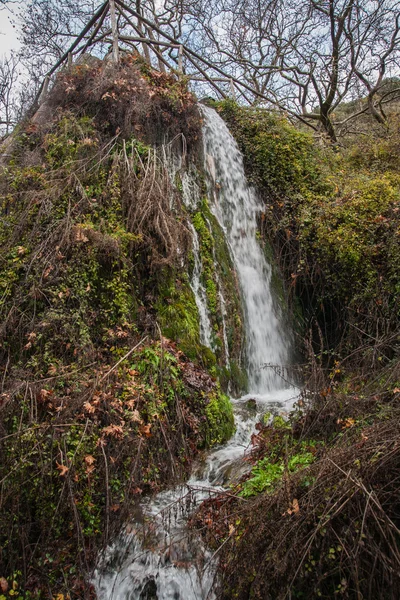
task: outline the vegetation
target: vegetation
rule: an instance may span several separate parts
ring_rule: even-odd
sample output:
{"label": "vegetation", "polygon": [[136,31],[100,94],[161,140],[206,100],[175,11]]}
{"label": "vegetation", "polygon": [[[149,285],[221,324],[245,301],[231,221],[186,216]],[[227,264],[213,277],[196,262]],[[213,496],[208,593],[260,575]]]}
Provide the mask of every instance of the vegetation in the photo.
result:
{"label": "vegetation", "polygon": [[[1,368],[0,422],[0,597],[92,597],[88,576],[100,549],[126,520],[135,500],[142,494],[152,493],[188,474],[194,457],[205,447],[225,441],[233,432],[232,408],[215,377],[208,373],[216,358],[200,345],[197,309],[188,283],[186,254],[191,241],[180,192],[171,182],[164,159],[166,150],[152,145],[161,142],[159,128],[180,143],[185,135],[187,152],[194,154],[200,123],[192,95],[171,76],[155,74],[132,57],[125,57],[118,72],[96,61],[62,72],[46,104],[47,118],[23,122],[13,136],[9,161],[3,165],[0,180],[2,220],[0,226],[1,260],[0,286],[2,298],[0,340]],[[176,328],[170,327],[172,311]]]}
{"label": "vegetation", "polygon": [[[181,172],[171,177],[168,159],[176,154],[201,177],[198,161],[201,118],[185,78],[152,69],[137,53],[123,55],[118,65],[91,58],[61,72],[39,113],[20,125],[6,145],[8,156],[1,164],[0,283],[0,351],[1,369],[0,420],[0,598],[93,597],[87,576],[101,548],[128,517],[134,501],[184,477],[201,449],[226,441],[234,430],[231,405],[224,393],[230,378],[238,391],[246,386],[240,363],[243,334],[238,288],[225,240],[204,198],[192,210],[182,202]],[[193,520],[220,558],[220,598],[397,598],[400,591],[399,518],[400,278],[400,199],[399,118],[395,111],[383,114],[371,134],[349,136],[342,146],[318,146],[310,135],[292,126],[282,115],[257,108],[245,109],[228,99],[217,105],[243,150],[249,180],[257,187],[266,207],[260,217],[260,237],[275,256],[285,286],[305,363],[299,368],[306,388],[291,419],[260,424],[249,459],[249,472],[227,493],[205,503]],[[202,276],[213,329],[215,353],[200,344],[197,306],[189,283],[193,261],[189,218],[198,236]],[[343,115],[355,107],[333,102],[329,108],[321,97],[324,111],[314,115],[334,141],[332,109]],[[373,113],[386,65],[377,83],[371,84],[366,105]],[[226,301],[225,321],[220,293]]]}
{"label": "vegetation", "polygon": [[[243,340],[244,336],[242,310],[239,286],[224,235],[218,222],[211,212],[206,198],[204,198],[191,218],[199,240],[199,247],[202,270],[201,276],[207,299],[207,305],[214,335],[213,339],[214,349],[218,362],[218,373],[222,383],[227,386],[229,382],[233,391],[239,393],[246,389],[246,378],[241,365]],[[224,325],[227,344],[227,349],[224,343]]]}
{"label": "vegetation", "polygon": [[220,554],[221,598],[344,598],[396,598],[400,590],[398,546],[399,516],[398,486],[399,454],[398,450],[400,374],[399,367],[399,249],[399,209],[398,114],[391,113],[388,131],[380,138],[374,134],[362,141],[356,136],[337,150],[315,146],[311,138],[274,114],[240,108],[231,101],[218,105],[242,148],[249,177],[261,192],[266,207],[259,224],[264,238],[272,246],[294,309],[300,301],[303,317],[299,338],[307,361],[301,368],[306,387],[288,423],[279,418],[268,425],[259,424],[259,433],[252,438],[251,470],[230,492],[204,504],[194,521],[208,541]]}

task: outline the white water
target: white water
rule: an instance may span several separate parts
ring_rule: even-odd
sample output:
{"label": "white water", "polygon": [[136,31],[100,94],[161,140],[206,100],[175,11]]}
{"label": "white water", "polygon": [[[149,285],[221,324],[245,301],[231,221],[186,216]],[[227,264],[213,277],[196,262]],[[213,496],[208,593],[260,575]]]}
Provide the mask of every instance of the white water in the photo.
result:
{"label": "white water", "polygon": [[[189,220],[188,224],[192,235],[192,249],[194,260],[194,265],[190,285],[194,295],[197,308],[199,313],[200,327],[200,342],[204,345],[212,349],[212,330],[208,312],[206,292],[201,280],[202,266],[198,234],[191,222]],[[200,191],[196,181],[197,171],[192,172],[183,171],[181,177],[183,201],[188,208],[192,210],[196,209],[200,201]],[[172,177],[175,178],[175,170]]]}
{"label": "white water", "polygon": [[[143,501],[136,519],[105,553],[94,576],[94,582],[99,600],[211,600],[215,598],[213,587],[217,557],[204,548],[200,539],[186,528],[187,517],[202,500],[222,490],[233,477],[238,477],[246,467],[243,459],[256,423],[267,410],[290,410],[298,394],[295,388],[286,388],[273,369],[262,369],[263,364],[286,365],[288,358],[288,342],[284,341],[278,317],[275,313],[270,288],[271,272],[256,238],[256,219],[260,207],[245,178],[242,158],[237,146],[221,118],[211,109],[203,107],[206,165],[210,179],[210,193],[214,198],[212,209],[226,235],[241,286],[245,322],[248,363],[249,393],[241,399],[232,399],[235,414],[236,432],[229,442],[210,453],[203,464],[198,465],[188,483]],[[201,333],[205,342],[208,314],[199,308]]]}
{"label": "white water", "polygon": [[283,387],[284,383],[271,368],[262,368],[264,364],[287,365],[289,345],[283,333],[281,325],[275,313],[270,287],[271,277],[271,267],[267,262],[256,236],[257,228],[257,214],[261,212],[261,205],[254,192],[248,185],[245,176],[242,156],[225,123],[213,109],[204,106],[202,110],[205,117],[204,132],[206,163],[211,180],[210,191],[214,198],[212,209],[225,233],[239,278],[243,297],[243,305],[246,323],[247,356],[250,393],[263,394],[269,390]]}

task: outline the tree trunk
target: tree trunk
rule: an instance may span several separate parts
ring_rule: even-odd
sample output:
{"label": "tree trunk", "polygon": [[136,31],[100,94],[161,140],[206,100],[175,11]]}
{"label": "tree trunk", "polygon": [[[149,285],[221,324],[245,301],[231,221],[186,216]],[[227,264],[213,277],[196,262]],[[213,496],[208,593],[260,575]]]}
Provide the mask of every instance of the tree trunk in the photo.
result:
{"label": "tree trunk", "polygon": [[111,25],[112,29],[113,47],[112,57],[115,64],[119,64],[119,59],[118,36],[118,32],[116,14],[115,4],[115,0],[109,0],[110,12]]}
{"label": "tree trunk", "polygon": [[322,109],[320,120],[323,127],[328,136],[333,143],[337,143],[337,138],[334,126],[330,117],[328,111],[323,111]]}

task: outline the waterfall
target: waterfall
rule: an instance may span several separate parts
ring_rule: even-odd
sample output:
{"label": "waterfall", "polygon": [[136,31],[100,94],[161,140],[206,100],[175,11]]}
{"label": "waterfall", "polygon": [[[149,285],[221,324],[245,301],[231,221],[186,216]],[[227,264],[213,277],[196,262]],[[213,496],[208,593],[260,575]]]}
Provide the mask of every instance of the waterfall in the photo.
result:
{"label": "waterfall", "polygon": [[212,109],[204,106],[202,110],[205,118],[203,133],[207,168],[210,182],[209,191],[213,199],[212,210],[225,234],[239,279],[241,288],[245,321],[249,386],[249,393],[258,395],[285,386],[277,374],[271,368],[262,368],[265,364],[286,365],[288,361],[288,344],[275,311],[270,287],[271,279],[271,267],[267,262],[257,238],[257,216],[262,209],[261,204],[252,189],[248,186],[244,171],[243,159],[236,142],[221,117]]}
{"label": "waterfall", "polygon": [[[200,538],[186,528],[186,520],[194,506],[214,493],[218,493],[228,485],[232,470],[239,473],[248,467],[243,459],[256,423],[267,409],[291,409],[297,395],[297,389],[286,387],[274,370],[263,368],[265,364],[283,365],[287,363],[290,345],[283,333],[270,290],[271,271],[257,239],[257,216],[262,207],[246,181],[241,153],[223,121],[212,109],[204,107],[204,143],[212,210],[225,234],[240,283],[245,321],[249,394],[240,399],[232,399],[235,414],[236,432],[229,442],[211,452],[203,464],[192,475],[187,483],[144,500],[140,508],[141,516],[122,533],[106,551],[100,561],[93,580],[99,600],[214,600],[213,587],[217,558],[203,546]],[[201,294],[198,289],[198,308],[203,321],[200,325],[203,341],[207,341]],[[195,289],[200,265],[196,264],[192,285]],[[248,397],[255,399],[257,408],[249,407]],[[194,236],[194,256],[199,254]],[[151,522],[150,529],[142,526],[145,521]],[[186,194],[190,187],[185,181]],[[221,310],[225,301],[221,296]]]}
{"label": "waterfall", "polygon": [[192,235],[192,242],[194,262],[193,272],[190,284],[194,295],[196,304],[199,314],[200,338],[201,343],[206,346],[212,349],[212,333],[207,304],[206,292],[201,282],[202,265],[200,255],[199,239],[196,231],[193,225],[189,221],[189,225]]}

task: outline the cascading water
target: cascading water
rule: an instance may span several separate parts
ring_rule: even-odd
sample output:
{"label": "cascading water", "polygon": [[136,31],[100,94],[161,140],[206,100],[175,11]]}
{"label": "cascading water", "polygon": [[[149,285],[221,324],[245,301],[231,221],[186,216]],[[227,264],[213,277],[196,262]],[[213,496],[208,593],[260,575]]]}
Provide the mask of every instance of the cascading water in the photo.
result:
{"label": "cascading water", "polygon": [[[236,433],[228,443],[209,454],[204,464],[197,469],[186,484],[160,494],[144,501],[141,507],[141,517],[108,548],[94,576],[94,582],[99,600],[210,600],[214,599],[213,584],[217,560],[202,544],[200,539],[186,528],[186,520],[194,506],[229,483],[232,471],[239,473],[243,463],[242,459],[250,442],[251,434],[262,413],[271,408],[290,409],[297,395],[295,388],[287,388],[274,370],[261,368],[267,363],[282,365],[287,363],[289,343],[284,337],[280,323],[274,309],[270,288],[271,270],[256,239],[256,221],[260,206],[255,195],[246,182],[241,153],[222,119],[211,108],[203,107],[206,166],[210,181],[209,186],[213,212],[225,233],[241,286],[246,334],[249,392],[244,398],[232,399],[235,413]],[[202,337],[206,343],[207,315],[199,309]],[[256,400],[257,410],[248,408],[249,397]],[[142,527],[144,520],[152,521],[151,526]]]}
{"label": "cascading water", "polygon": [[200,252],[198,236],[196,230],[190,222],[189,224],[192,234],[193,246],[194,266],[191,281],[191,287],[194,295],[197,308],[199,313],[200,329],[200,340],[202,344],[212,349],[212,336],[211,325],[208,313],[206,293],[204,287],[201,282],[202,265],[200,257]]}
{"label": "cascading water", "polygon": [[284,387],[284,383],[273,370],[262,368],[264,364],[285,365],[288,359],[288,343],[274,309],[270,287],[271,277],[271,269],[256,238],[257,226],[257,215],[261,210],[261,205],[253,190],[249,187],[245,176],[242,156],[225,123],[212,108],[202,107],[205,120],[203,133],[205,145],[206,163],[210,177],[210,192],[213,196],[212,210],[225,233],[240,282],[245,316],[249,386],[251,394],[264,394],[270,390]]}

